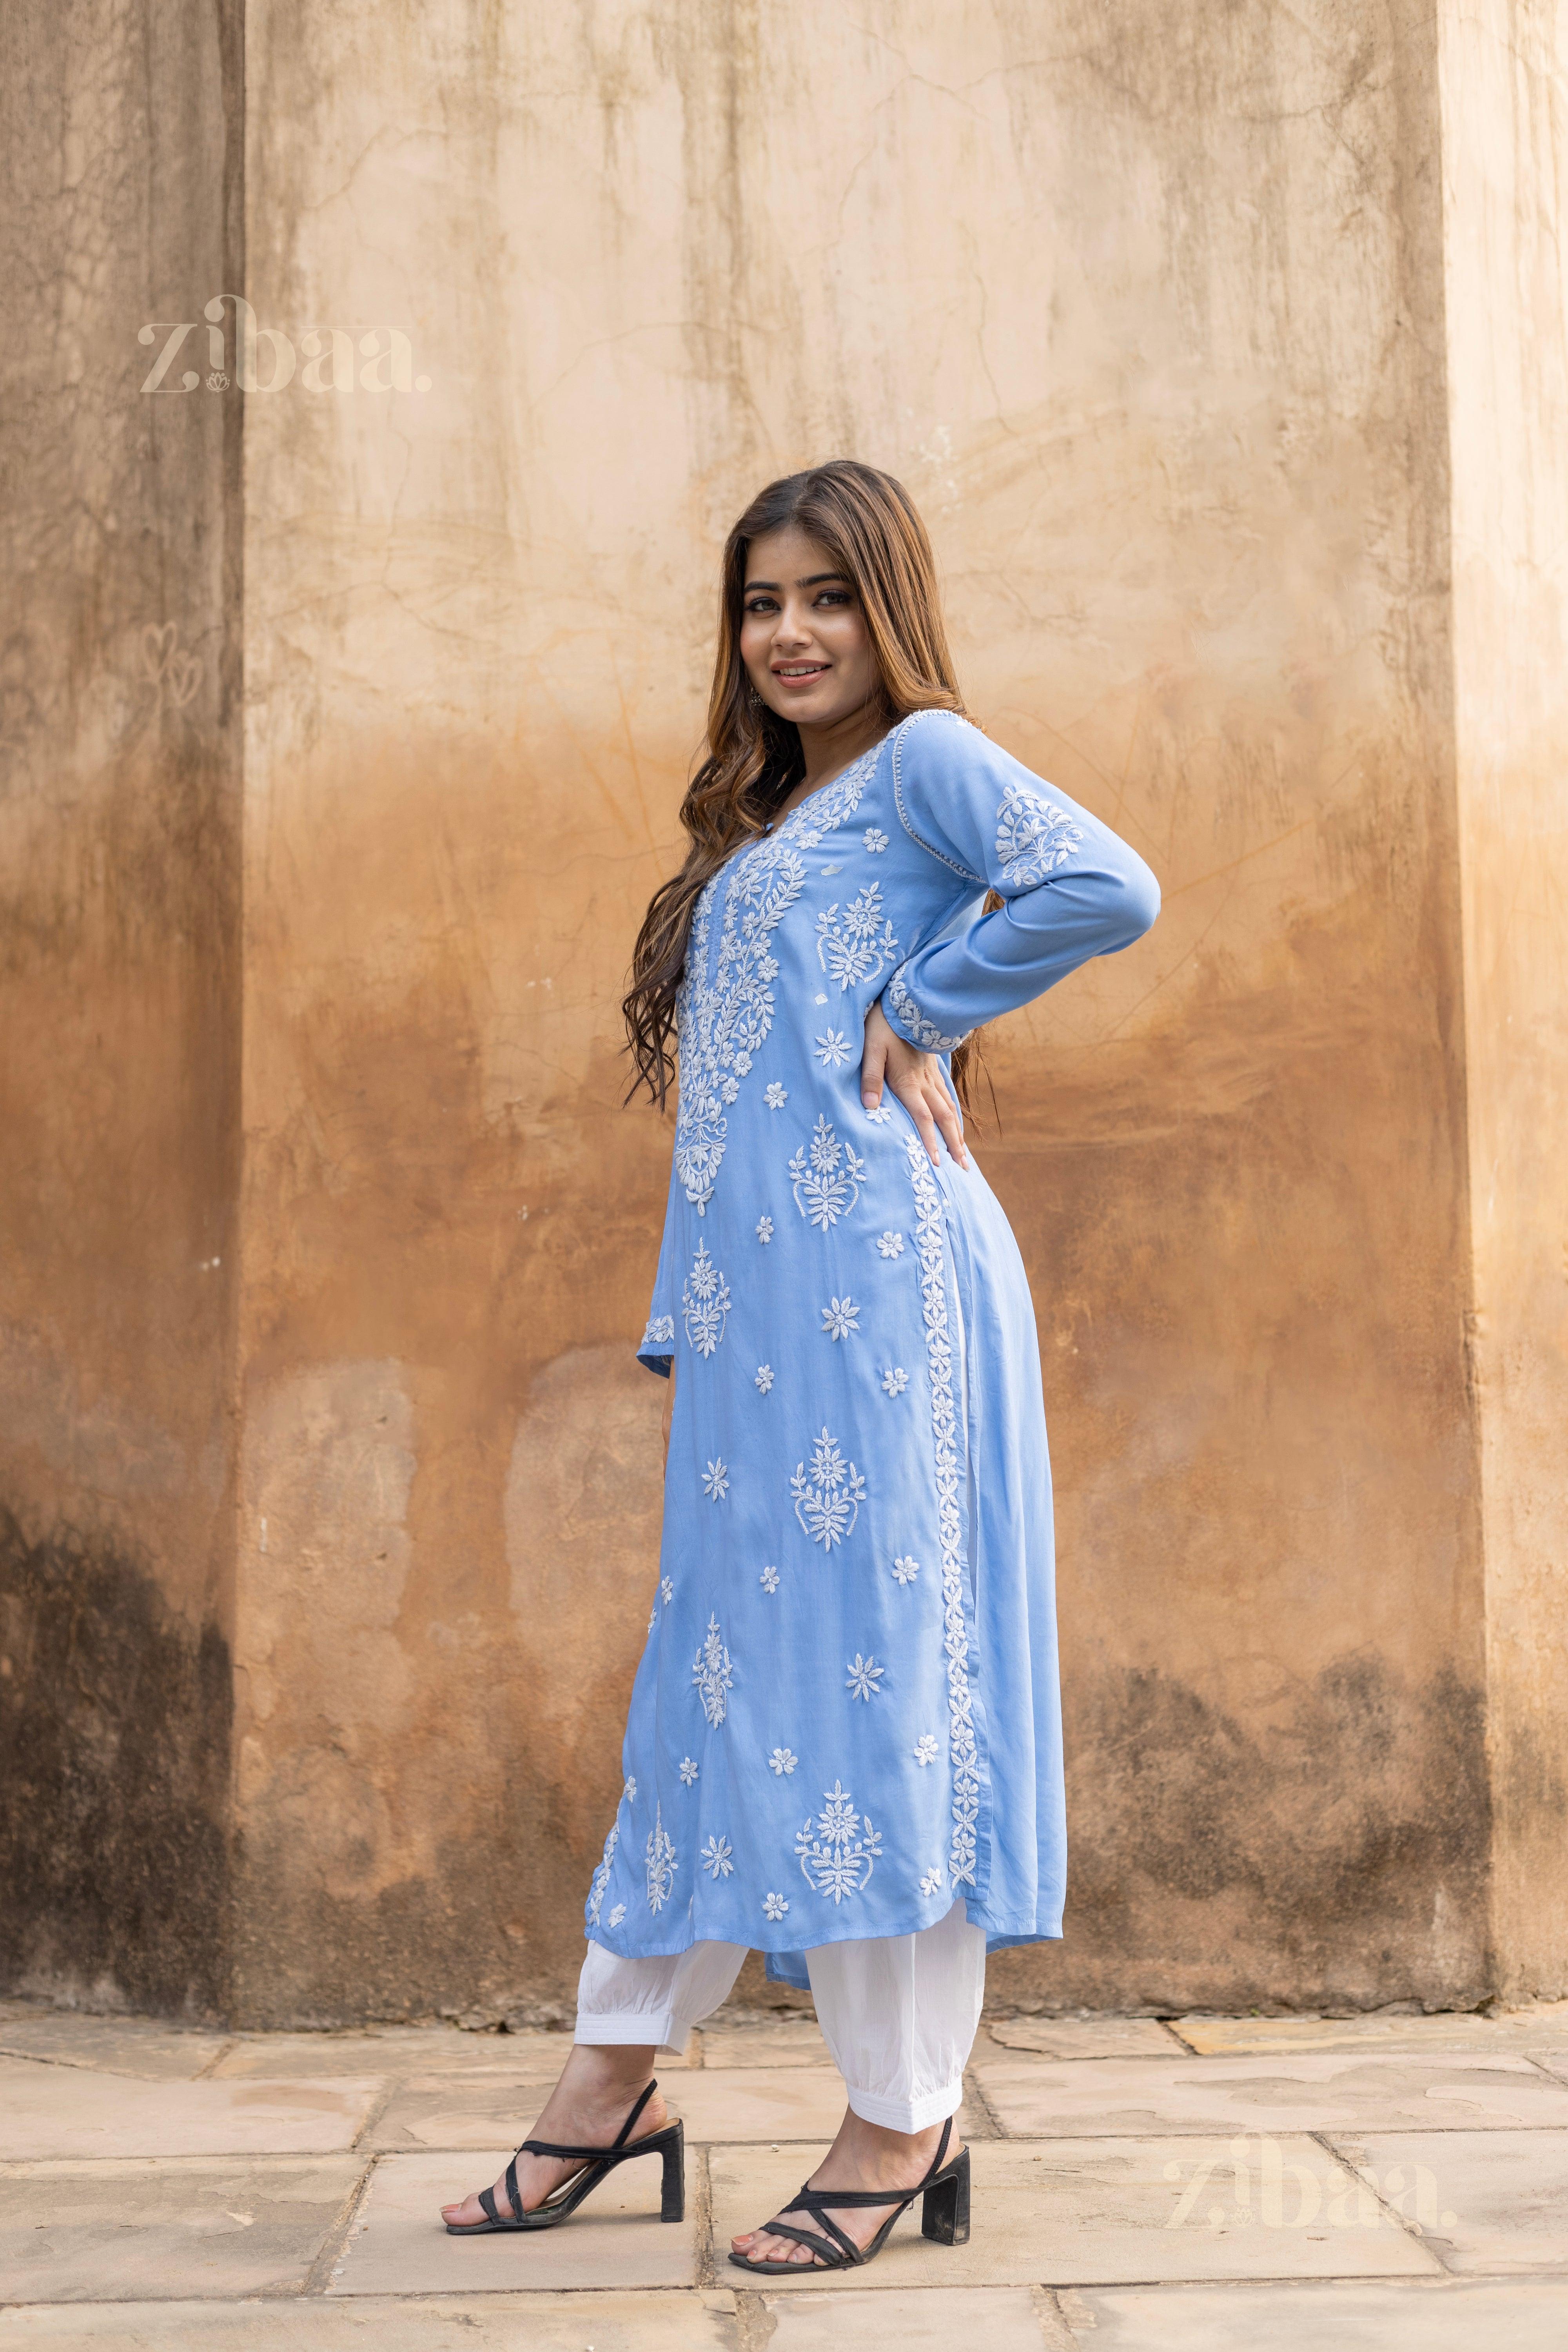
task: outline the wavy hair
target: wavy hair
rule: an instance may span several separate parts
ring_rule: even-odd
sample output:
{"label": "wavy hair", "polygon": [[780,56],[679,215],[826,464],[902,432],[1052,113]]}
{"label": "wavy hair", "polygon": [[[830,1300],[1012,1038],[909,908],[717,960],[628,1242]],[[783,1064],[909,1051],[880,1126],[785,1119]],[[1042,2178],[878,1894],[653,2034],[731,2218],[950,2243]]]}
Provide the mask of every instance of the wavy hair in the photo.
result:
{"label": "wavy hair", "polygon": [[[629,1052],[637,1069],[626,1099],[643,1086],[662,1110],[675,1069],[676,1013],[694,908],[702,888],[739,846],[759,836],[805,772],[797,727],[763,704],[751,689],[740,646],[748,555],[753,541],[793,524],[822,546],[857,592],[874,652],[879,711],[888,728],[922,708],[964,712],[942,623],[933,556],[924,526],[905,488],[889,475],[851,460],[836,460],[769,484],[752,502],[728,535],[723,554],[717,653],[707,721],[707,751],[682,802],[679,819],[690,843],[681,870],[655,892],[637,936],[624,1012]],[[966,1105],[970,1042],[951,1056],[954,1084]]]}

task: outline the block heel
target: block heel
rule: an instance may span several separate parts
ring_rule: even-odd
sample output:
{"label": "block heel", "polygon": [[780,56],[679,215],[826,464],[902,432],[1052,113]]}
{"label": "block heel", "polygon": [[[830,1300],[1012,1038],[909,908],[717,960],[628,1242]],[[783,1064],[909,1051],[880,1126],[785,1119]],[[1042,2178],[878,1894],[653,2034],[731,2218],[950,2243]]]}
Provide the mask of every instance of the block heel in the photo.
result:
{"label": "block heel", "polygon": [[971,2153],[966,2147],[948,2168],[925,2189],[922,2203],[921,2232],[928,2241],[945,2245],[964,2245],[970,2241]]}
{"label": "block heel", "polygon": [[684,2150],[683,2124],[678,2120],[673,2126],[673,2137],[659,2137],[666,2141],[662,2147],[663,2168],[660,2221],[667,2223],[682,2221],[684,2217]]}

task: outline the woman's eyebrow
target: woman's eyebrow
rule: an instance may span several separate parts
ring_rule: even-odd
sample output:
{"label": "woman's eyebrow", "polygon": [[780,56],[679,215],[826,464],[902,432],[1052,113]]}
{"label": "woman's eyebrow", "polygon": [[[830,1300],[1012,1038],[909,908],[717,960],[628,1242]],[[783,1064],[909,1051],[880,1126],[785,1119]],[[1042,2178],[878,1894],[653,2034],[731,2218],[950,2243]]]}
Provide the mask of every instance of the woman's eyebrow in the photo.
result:
{"label": "woman's eyebrow", "polygon": [[[803,589],[811,585],[836,583],[849,584],[847,575],[832,572],[799,579],[794,584],[798,588]],[[744,593],[764,591],[777,593],[780,583],[773,581],[752,580],[746,583]]]}

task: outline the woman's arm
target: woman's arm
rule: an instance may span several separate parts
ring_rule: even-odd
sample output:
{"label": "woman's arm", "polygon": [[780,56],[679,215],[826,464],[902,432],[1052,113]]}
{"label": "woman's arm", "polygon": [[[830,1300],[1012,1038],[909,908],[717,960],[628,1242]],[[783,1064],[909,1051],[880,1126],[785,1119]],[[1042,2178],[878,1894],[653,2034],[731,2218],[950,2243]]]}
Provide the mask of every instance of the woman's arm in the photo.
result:
{"label": "woman's arm", "polygon": [[667,1393],[663,1409],[661,1432],[662,1437],[662,1456],[665,1466],[668,1467],[668,1456],[674,1407],[676,1382],[676,1364],[672,1356],[667,1385]]}

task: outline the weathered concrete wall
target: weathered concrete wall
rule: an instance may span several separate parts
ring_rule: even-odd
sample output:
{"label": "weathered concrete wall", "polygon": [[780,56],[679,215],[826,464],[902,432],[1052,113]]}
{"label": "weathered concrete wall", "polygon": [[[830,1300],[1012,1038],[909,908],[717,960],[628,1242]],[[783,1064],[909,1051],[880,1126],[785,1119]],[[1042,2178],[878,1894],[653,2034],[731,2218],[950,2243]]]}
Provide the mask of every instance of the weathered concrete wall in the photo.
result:
{"label": "weathered concrete wall", "polygon": [[1443,10],[1444,190],[1447,268],[1447,351],[1453,425],[1453,572],[1468,1114],[1475,1287],[1470,1353],[1481,1439],[1491,1759],[1496,1798],[1493,1917],[1499,1979],[1507,1990],[1568,1989],[1568,1251],[1563,1222],[1568,1140],[1568,276],[1563,234],[1568,183],[1568,22],[1558,6],[1491,4]]}
{"label": "weathered concrete wall", "polygon": [[222,2001],[232,1681],[228,1646],[235,1483],[231,1391],[238,1127],[239,410],[208,391],[139,393],[164,340],[141,347],[142,324],[200,319],[189,305],[239,281],[239,37],[233,8],[180,12],[128,0],[47,8],[33,1],[6,13],[0,88],[5,334],[0,338],[0,950],[4,959],[0,1126],[5,1143],[0,1288],[0,1980],[66,1995],[206,2010]]}
{"label": "weathered concrete wall", "polygon": [[[27,253],[94,257],[58,302],[171,318],[243,281],[265,334],[244,406],[244,600],[238,594],[237,399],[58,401],[59,360],[30,356],[19,545],[39,586],[6,676],[31,695],[3,858],[25,1017],[9,1081],[27,1172],[7,1269],[17,1591],[62,1597],[27,1652],[26,1738],[104,1801],[47,1852],[80,1857],[112,1814],[129,1855],[180,1849],[126,1818],[121,1791],[142,1748],[204,1830],[223,1817],[223,1706],[234,1688],[231,1935],[217,1939],[219,1853],[155,1968],[147,1921],[104,1928],[44,1869],[25,1951],[0,1958],[256,2021],[544,2008],[568,2000],[657,1556],[658,1386],[635,1367],[668,1171],[669,1127],[620,1103],[618,1000],[637,917],[676,854],[675,808],[701,725],[719,540],[762,479],[835,451],[900,472],[931,523],[968,698],[994,734],[1129,835],[1165,886],[1157,931],[992,1035],[1000,1121],[978,1143],[1023,1242],[1040,1319],[1058,1483],[1072,1862],[1067,1942],[998,1961],[996,1996],[1027,2003],[1452,2002],[1561,1985],[1568,1925],[1545,1899],[1563,1772],[1562,1239],[1551,1179],[1565,1141],[1557,887],[1563,483],[1561,336],[1549,11],[1090,5],[826,8],[427,5],[410,16],[249,0],[242,280],[231,65],[207,24],[167,68],[191,206],[147,241],[165,134],[126,100],[135,19],[105,5],[27,31],[34,218]],[[58,1660],[121,1587],[142,1596],[90,1676]],[[136,198],[58,157],[75,105]],[[243,918],[231,791],[244,659]]]}
{"label": "weathered concrete wall", "polygon": [[1447,575],[1448,522],[1435,26],[1418,13],[883,7],[859,30],[828,9],[474,11],[455,4],[388,22],[251,6],[250,291],[265,322],[405,329],[429,392],[253,398],[248,423],[246,1467],[240,1545],[240,2005],[258,2017],[563,1995],[581,1951],[578,1906],[618,1783],[618,1727],[654,1574],[657,1388],[628,1365],[650,1276],[669,1137],[647,1112],[619,1112],[616,1005],[636,914],[673,854],[673,811],[700,724],[718,537],[760,479],[833,449],[895,468],[929,513],[972,702],[1002,739],[1129,832],[1167,888],[1156,936],[995,1036],[1002,1134],[983,1149],[1023,1238],[1042,1320],[1059,1481],[1075,1867],[1068,1943],[997,1969],[1016,1998],[1176,2000],[1472,1999],[1488,1984],[1481,1561],[1464,1355],[1468,1214]]}

